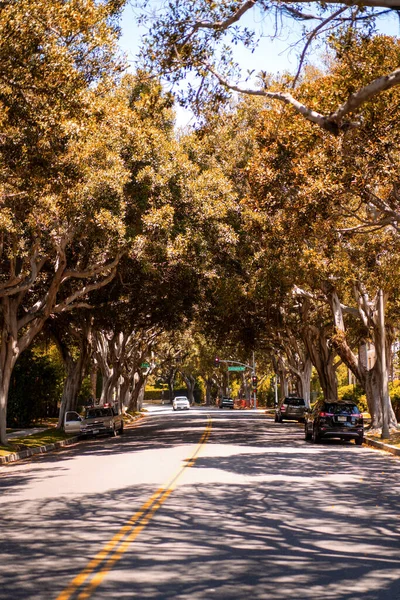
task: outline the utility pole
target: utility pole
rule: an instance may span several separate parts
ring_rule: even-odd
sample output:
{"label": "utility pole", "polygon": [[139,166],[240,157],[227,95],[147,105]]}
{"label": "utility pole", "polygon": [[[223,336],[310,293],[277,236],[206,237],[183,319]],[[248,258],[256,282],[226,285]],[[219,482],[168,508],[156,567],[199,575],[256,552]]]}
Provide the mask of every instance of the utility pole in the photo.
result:
{"label": "utility pole", "polygon": [[[250,369],[252,373],[252,388],[253,400],[254,408],[257,408],[256,391],[257,384],[256,369],[255,356],[253,351],[253,364],[251,365],[237,361],[231,360],[224,360],[217,357],[214,360],[214,365],[218,367],[220,363],[224,363],[228,365],[228,372],[227,376],[228,386],[228,395],[230,395],[229,380],[229,370],[241,372],[246,369]],[[229,369],[229,365],[236,365],[238,366],[233,366]]]}

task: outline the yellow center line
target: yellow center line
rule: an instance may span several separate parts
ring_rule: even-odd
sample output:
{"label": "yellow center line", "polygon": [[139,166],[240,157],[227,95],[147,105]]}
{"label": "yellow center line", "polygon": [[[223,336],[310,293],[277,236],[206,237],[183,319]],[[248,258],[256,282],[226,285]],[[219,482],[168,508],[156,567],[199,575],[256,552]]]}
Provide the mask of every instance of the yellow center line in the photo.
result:
{"label": "yellow center line", "polygon": [[94,574],[90,582],[78,596],[78,600],[86,600],[98,586],[113,566],[122,556],[129,546],[144,528],[173,491],[178,480],[186,469],[193,466],[203,445],[208,441],[211,432],[212,422],[211,417],[208,417],[208,422],[205,430],[194,453],[185,463],[167,485],[158,489],[127,522],[119,531],[73,580],[65,590],[59,594],[56,600],[69,600],[74,593],[78,590],[102,563],[108,559],[104,566]]}

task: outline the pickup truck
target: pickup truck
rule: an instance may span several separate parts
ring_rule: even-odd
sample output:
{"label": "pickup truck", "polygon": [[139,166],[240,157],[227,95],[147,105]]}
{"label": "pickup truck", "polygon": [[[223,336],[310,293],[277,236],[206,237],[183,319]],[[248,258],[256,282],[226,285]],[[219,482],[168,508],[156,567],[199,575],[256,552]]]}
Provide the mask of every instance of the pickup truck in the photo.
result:
{"label": "pickup truck", "polygon": [[123,418],[113,406],[109,405],[103,405],[105,406],[88,407],[86,410],[85,417],[81,429],[81,435],[97,435],[106,434],[114,436],[123,433]]}
{"label": "pickup truck", "polygon": [[83,436],[92,436],[104,434],[113,435],[122,434],[124,425],[123,418],[114,407],[109,404],[101,406],[94,406],[86,408],[85,416],[83,417],[74,411],[68,411],[65,416],[64,423],[64,430],[68,433],[74,433]]}

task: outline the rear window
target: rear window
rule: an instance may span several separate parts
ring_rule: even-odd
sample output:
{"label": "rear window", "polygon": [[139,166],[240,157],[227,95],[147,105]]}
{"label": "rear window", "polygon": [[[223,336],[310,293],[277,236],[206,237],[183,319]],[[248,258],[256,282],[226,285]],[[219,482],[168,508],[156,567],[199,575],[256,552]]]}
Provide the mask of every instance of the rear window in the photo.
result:
{"label": "rear window", "polygon": [[86,412],[86,418],[97,418],[101,417],[112,416],[113,414],[111,407],[107,408],[102,408],[88,409]]}
{"label": "rear window", "polygon": [[289,398],[285,399],[284,403],[289,406],[305,406],[305,402],[304,399],[300,398]]}
{"label": "rear window", "polygon": [[333,404],[326,404],[325,407],[325,412],[333,414],[360,414],[360,411],[356,405],[352,404],[335,404],[331,403]]}

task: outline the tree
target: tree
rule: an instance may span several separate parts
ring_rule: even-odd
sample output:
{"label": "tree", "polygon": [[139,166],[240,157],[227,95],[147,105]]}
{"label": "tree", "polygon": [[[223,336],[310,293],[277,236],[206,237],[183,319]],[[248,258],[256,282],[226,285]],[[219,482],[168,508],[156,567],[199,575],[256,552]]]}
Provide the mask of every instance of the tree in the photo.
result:
{"label": "tree", "polygon": [[[179,1],[172,4],[164,4],[152,12],[148,10],[151,1],[136,2],[141,9],[140,22],[150,22],[149,33],[145,39],[142,57],[147,66],[173,84],[181,84],[188,74],[193,75],[186,94],[182,98],[201,110],[211,106],[213,110],[233,92],[257,96],[291,106],[295,111],[311,122],[334,134],[345,131],[359,122],[353,117],[369,100],[400,83],[400,69],[387,70],[378,67],[372,73],[367,84],[354,89],[350,95],[340,95],[327,113],[314,102],[308,104],[298,98],[296,87],[310,47],[316,39],[324,39],[334,30],[343,26],[362,29],[369,36],[374,29],[375,18],[385,12],[377,7],[397,10],[396,0],[368,0],[364,3],[334,2],[310,2],[306,8],[286,2],[265,2],[261,0],[237,0],[233,2],[201,0]],[[271,82],[266,70],[259,75],[259,85],[252,88],[237,83],[242,78],[240,66],[234,59],[232,48],[239,43],[255,52],[266,20],[275,30],[273,36],[279,37],[278,22],[289,27],[295,22],[303,23],[303,48],[300,54],[298,70],[294,76],[284,76],[280,82]],[[258,10],[259,14],[250,26],[244,18],[248,12]]]}
{"label": "tree", "polygon": [[[327,341],[353,371],[365,389],[375,426],[395,426],[395,420],[388,401],[387,370],[389,362],[392,319],[389,312],[389,327],[384,322],[386,298],[391,299],[387,305],[392,311],[396,302],[398,283],[398,236],[395,215],[386,209],[394,205],[398,166],[397,155],[393,150],[399,133],[391,123],[398,109],[398,90],[389,91],[392,111],[388,116],[383,98],[379,97],[364,108],[363,124],[328,145],[324,132],[313,129],[304,123],[293,123],[287,116],[271,110],[267,112],[260,141],[263,147],[250,170],[254,176],[250,183],[256,206],[272,214],[284,233],[281,241],[295,239],[302,250],[291,263],[293,282],[306,286],[304,295],[316,305],[323,303],[330,308],[331,315],[324,347]],[[381,37],[366,40],[346,34],[337,40],[338,59],[327,74],[310,73],[310,78],[298,87],[310,98],[321,89],[326,102],[343,88],[359,85],[385,56],[386,66],[398,59],[399,41]],[[362,373],[362,357],[351,356],[349,337],[345,340],[344,312],[357,318],[363,331],[358,341],[373,341],[379,359],[367,375]],[[334,377],[329,377],[323,386],[335,395]]]}
{"label": "tree", "polygon": [[66,373],[58,417],[58,428],[62,429],[64,425],[64,416],[67,411],[77,411],[78,397],[81,387],[83,379],[87,371],[92,351],[92,341],[91,337],[92,321],[92,317],[87,312],[78,316],[69,314],[61,314],[47,320],[45,327],[52,337],[57,346],[63,361]]}
{"label": "tree", "polygon": [[85,304],[88,292],[107,284],[115,276],[115,268],[125,245],[123,185],[127,175],[119,151],[125,121],[123,105],[119,97],[110,91],[110,85],[121,69],[116,46],[117,31],[114,21],[120,7],[119,1],[96,3],[90,0],[78,0],[74,2],[24,0],[2,4],[0,11],[0,115],[3,131],[0,141],[1,230],[0,263],[1,338],[0,349],[0,443],[6,443],[6,420],[7,398],[11,374],[17,358],[32,342],[51,314],[57,314]]}

